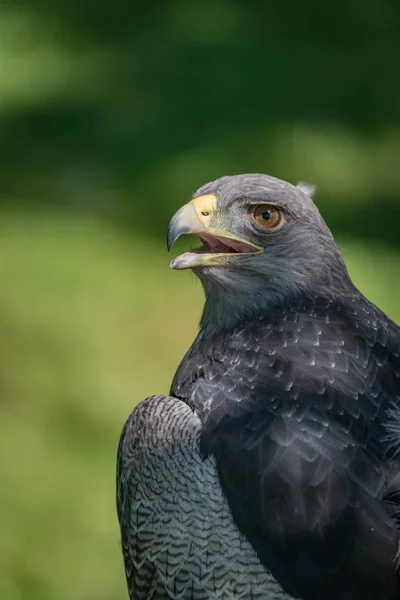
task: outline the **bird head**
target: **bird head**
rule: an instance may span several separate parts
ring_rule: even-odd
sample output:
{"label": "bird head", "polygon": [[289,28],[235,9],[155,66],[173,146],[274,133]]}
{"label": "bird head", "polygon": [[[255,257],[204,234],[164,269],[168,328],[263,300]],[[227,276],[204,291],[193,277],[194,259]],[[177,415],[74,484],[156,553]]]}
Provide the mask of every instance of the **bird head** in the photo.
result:
{"label": "bird head", "polygon": [[207,301],[212,304],[215,313],[222,319],[222,314],[238,315],[249,311],[256,312],[275,302],[306,292],[315,293],[329,292],[329,288],[347,275],[340,253],[327,226],[312,199],[313,187],[302,184],[296,186],[261,173],[223,177],[200,188],[189,203],[183,206],[174,216],[169,225],[167,243],[169,250],[177,238],[183,234],[194,234],[203,242],[200,247],[180,255],[172,261],[171,267],[178,270],[191,269],[200,278],[206,293]]}

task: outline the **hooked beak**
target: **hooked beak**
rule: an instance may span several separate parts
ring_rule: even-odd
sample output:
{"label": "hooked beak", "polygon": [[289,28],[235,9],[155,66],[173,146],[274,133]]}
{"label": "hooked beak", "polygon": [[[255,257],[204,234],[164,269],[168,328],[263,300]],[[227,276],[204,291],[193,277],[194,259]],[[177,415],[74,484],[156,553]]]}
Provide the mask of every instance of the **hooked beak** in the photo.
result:
{"label": "hooked beak", "polygon": [[177,211],[171,220],[168,228],[167,241],[168,252],[174,243],[182,234],[197,234],[204,231],[211,216],[215,209],[215,196],[201,196],[190,202]]}
{"label": "hooked beak", "polygon": [[178,270],[201,267],[214,266],[227,266],[231,259],[238,256],[260,253],[263,249],[247,241],[236,238],[229,231],[212,227],[210,223],[215,222],[216,200],[215,195],[206,195],[196,198],[178,210],[171,220],[168,228],[167,241],[168,250],[170,250],[174,242],[183,234],[197,234],[203,243],[201,247],[181,255],[174,259],[171,263],[171,268]]}

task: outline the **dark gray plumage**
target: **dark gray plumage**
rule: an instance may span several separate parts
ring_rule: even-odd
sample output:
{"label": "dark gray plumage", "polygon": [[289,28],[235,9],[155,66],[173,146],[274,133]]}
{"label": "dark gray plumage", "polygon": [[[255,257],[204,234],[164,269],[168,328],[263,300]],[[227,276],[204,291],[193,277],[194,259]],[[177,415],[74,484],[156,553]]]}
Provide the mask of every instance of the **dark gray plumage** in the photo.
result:
{"label": "dark gray plumage", "polygon": [[118,456],[117,501],[130,598],[292,598],[335,600],[393,600],[400,598],[396,560],[399,538],[396,522],[400,492],[400,328],[360,294],[351,282],[337,246],[306,189],[262,175],[224,177],[198,190],[192,203],[181,209],[170,223],[169,244],[181,233],[198,233],[205,245],[200,251],[187,253],[172,262],[174,268],[192,268],[201,280],[207,296],[199,334],[180,366],[173,381],[170,397],[157,396],[143,401],[132,413],[122,433]]}
{"label": "dark gray plumage", "polygon": [[238,531],[220,487],[214,457],[203,459],[199,452],[199,439],[201,422],[187,404],[172,397],[155,396],[146,399],[132,412],[124,428],[118,454],[118,514],[121,525],[122,545],[130,598],[137,600],[187,599],[206,600],[213,598],[227,600],[232,598],[261,600],[267,598],[271,600],[288,599],[274,579],[263,567],[250,543]]}

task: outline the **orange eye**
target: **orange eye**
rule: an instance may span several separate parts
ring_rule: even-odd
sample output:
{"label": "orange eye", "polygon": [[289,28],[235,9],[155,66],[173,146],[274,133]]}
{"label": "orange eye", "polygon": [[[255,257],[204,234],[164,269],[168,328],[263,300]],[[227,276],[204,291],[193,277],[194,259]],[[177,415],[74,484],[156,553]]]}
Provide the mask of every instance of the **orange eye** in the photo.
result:
{"label": "orange eye", "polygon": [[259,205],[254,208],[252,212],[252,216],[258,225],[264,228],[275,228],[280,225],[283,219],[283,215],[281,211],[277,208],[269,205]]}

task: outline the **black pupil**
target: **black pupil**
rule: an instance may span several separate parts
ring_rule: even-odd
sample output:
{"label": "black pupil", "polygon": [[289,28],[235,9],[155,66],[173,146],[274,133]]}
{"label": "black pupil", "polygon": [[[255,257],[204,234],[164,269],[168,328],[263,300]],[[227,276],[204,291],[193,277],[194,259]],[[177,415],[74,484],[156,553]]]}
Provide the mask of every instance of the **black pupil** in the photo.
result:
{"label": "black pupil", "polygon": [[266,211],[262,213],[262,218],[267,221],[268,220],[271,218],[271,211],[269,210]]}

